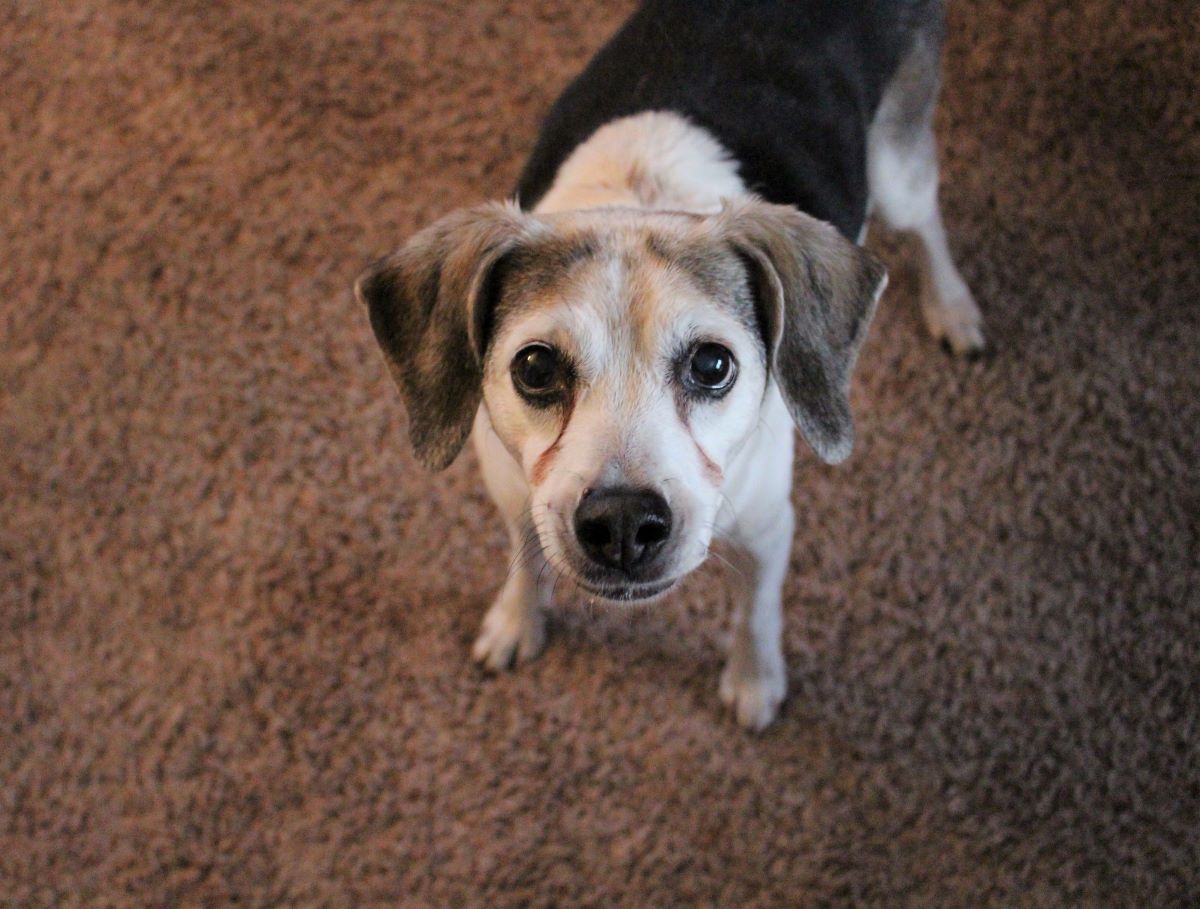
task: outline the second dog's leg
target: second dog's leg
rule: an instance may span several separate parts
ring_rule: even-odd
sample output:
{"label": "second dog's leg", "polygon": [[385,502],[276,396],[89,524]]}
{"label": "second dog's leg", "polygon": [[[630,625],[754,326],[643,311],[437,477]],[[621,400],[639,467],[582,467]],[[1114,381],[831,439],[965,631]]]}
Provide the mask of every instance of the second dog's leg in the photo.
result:
{"label": "second dog's leg", "polygon": [[761,730],[773,721],[786,694],[787,681],[782,646],[782,588],[789,561],[794,521],[791,505],[785,499],[774,521],[764,524],[763,532],[752,535],[736,532],[730,537],[735,550],[732,562],[735,612],[732,644],[727,664],[720,679],[721,700],[733,709],[740,724],[752,730]]}
{"label": "second dog's leg", "polygon": [[540,654],[545,642],[545,612],[549,605],[550,580],[547,575],[549,571],[533,529],[510,525],[510,538],[512,542],[512,559],[508,576],[502,589],[484,617],[480,632],[473,648],[473,658],[487,668],[498,671],[531,660]]}

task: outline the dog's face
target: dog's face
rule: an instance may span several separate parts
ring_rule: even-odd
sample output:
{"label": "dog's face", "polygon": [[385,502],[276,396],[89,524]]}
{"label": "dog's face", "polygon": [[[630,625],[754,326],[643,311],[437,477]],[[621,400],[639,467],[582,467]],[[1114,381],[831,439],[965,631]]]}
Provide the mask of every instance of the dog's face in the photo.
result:
{"label": "dog's face", "polygon": [[712,537],[726,464],[755,428],[766,389],[766,352],[746,274],[734,250],[712,242],[709,232],[688,216],[650,217],[609,213],[556,219],[551,243],[533,244],[508,263],[493,335],[484,358],[483,396],[493,428],[522,469],[530,489],[530,516],[548,560],[567,571],[589,592],[611,599],[639,599],[659,594],[703,561]]}
{"label": "dog's face", "polygon": [[547,560],[596,596],[629,602],[660,595],[705,560],[716,526],[726,469],[757,428],[769,381],[776,381],[804,434],[826,460],[841,460],[853,437],[845,395],[850,367],[885,277],[879,264],[830,229],[790,209],[755,202],[713,217],[604,209],[537,217],[500,205],[451,215],[363,276],[357,287],[410,412],[410,430],[417,453],[432,466],[445,466],[462,446],[481,400],[495,432],[524,474],[529,491],[528,516]]}

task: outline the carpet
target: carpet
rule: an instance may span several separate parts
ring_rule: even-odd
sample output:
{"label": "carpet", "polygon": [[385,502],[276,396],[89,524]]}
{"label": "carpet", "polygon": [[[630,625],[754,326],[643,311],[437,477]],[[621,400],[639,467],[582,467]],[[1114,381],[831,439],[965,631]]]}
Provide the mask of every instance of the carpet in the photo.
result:
{"label": "carpet", "polygon": [[285,4],[111,0],[0,3],[0,879],[0,904],[13,907],[376,906],[1178,907],[1200,905],[1200,107],[1200,29],[1187,3],[1043,0],[951,6],[940,132],[944,207],[956,255],[984,310],[995,354],[980,363],[952,362],[922,333],[910,248],[878,228],[870,240],[893,274],[852,385],[859,443],[848,463],[829,469],[804,452],[796,465],[797,535],[784,597],[791,694],[778,723],[759,738],[740,731],[715,695],[728,616],[726,581],[714,563],[661,606],[615,613],[565,599],[543,658],[514,674],[490,678],[469,662],[469,642],[508,565],[505,537],[469,453],[437,477],[422,473],[405,447],[405,416],[349,285],[362,266],[451,208],[507,194],[548,104],[629,11],[630,2],[303,0]]}

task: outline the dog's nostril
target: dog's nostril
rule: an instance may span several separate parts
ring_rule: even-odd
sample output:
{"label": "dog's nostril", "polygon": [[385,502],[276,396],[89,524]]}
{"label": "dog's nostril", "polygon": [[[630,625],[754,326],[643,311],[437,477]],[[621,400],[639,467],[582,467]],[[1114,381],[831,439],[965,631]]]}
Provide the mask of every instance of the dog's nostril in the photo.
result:
{"label": "dog's nostril", "polygon": [[600,547],[609,545],[612,541],[612,535],[609,527],[604,521],[594,520],[581,522],[577,529],[577,534],[583,543],[591,546]]}
{"label": "dog's nostril", "polygon": [[665,541],[669,535],[669,527],[657,520],[652,520],[641,525],[635,535],[636,542],[641,545],[647,546]]}

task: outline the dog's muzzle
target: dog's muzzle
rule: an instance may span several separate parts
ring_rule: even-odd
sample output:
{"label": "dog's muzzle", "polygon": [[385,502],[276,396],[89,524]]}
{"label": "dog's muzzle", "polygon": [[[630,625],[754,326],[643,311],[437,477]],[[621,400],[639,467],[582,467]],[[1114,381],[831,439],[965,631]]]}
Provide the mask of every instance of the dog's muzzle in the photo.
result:
{"label": "dog's muzzle", "polygon": [[672,513],[665,499],[659,493],[646,489],[611,488],[586,491],[576,510],[574,520],[574,532],[580,548],[591,564],[592,570],[584,574],[584,586],[592,592],[616,599],[641,599],[653,596],[670,586],[670,582],[664,582],[660,574],[672,528]]}

